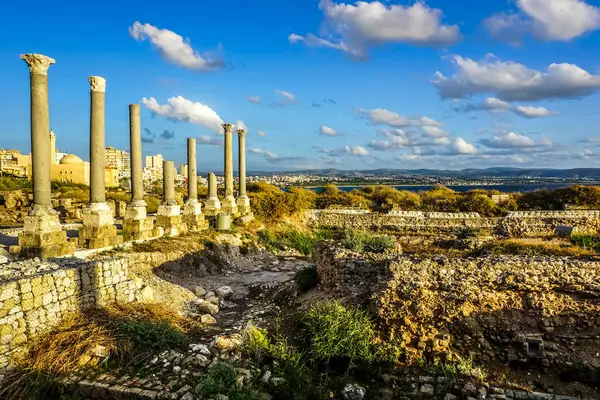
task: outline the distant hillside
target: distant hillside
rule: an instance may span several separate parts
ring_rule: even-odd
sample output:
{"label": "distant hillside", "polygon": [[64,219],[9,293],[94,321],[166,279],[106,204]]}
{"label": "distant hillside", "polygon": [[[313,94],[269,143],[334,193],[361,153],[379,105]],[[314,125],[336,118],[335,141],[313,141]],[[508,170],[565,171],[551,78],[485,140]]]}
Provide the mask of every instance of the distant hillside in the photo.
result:
{"label": "distant hillside", "polygon": [[327,169],[313,169],[290,171],[269,172],[263,171],[249,171],[249,175],[256,175],[301,174],[349,178],[364,175],[387,176],[400,175],[404,174],[411,175],[438,176],[468,178],[551,178],[574,179],[600,179],[600,168],[551,169],[496,167],[498,168],[476,169],[452,170],[418,169],[414,170],[402,169],[349,170]]}

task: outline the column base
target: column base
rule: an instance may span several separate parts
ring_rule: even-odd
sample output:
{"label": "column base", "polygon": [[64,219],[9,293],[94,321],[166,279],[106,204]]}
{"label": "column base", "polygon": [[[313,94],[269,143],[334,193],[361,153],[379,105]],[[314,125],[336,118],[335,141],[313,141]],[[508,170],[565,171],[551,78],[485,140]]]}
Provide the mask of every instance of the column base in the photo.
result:
{"label": "column base", "polygon": [[66,232],[62,230],[58,214],[49,212],[45,213],[41,213],[37,212],[24,218],[24,230],[19,234],[18,241],[18,246],[12,247],[12,252],[20,255],[24,257],[32,257],[49,258],[63,256],[75,253],[75,243],[68,240]]}
{"label": "column base", "polygon": [[237,205],[236,203],[236,199],[232,196],[228,197],[226,197],[223,201],[221,207],[221,213],[225,213],[234,215],[238,213]]}
{"label": "column base", "polygon": [[156,219],[156,226],[164,229],[165,235],[174,236],[187,232],[187,227],[185,223],[183,223],[181,212],[181,209],[179,205],[162,205],[158,207]]}
{"label": "column base", "polygon": [[189,231],[197,231],[204,230],[208,229],[208,221],[206,221],[204,216],[202,213],[201,205],[198,201],[194,199],[184,205],[183,216],[183,222],[186,224]]}
{"label": "column base", "polygon": [[96,249],[114,246],[122,244],[124,239],[122,235],[117,235],[117,228],[115,225],[93,226],[83,226],[79,231],[79,246],[89,249]]}
{"label": "column base", "polygon": [[[143,219],[125,219],[123,222],[123,233],[125,241],[132,241],[149,239],[160,236],[159,229],[154,227],[153,220],[145,218]],[[145,206],[144,208],[144,215],[145,213]]]}
{"label": "column base", "polygon": [[142,221],[146,220],[147,212],[145,203],[143,201],[144,205],[141,205],[132,203],[128,205],[125,213],[124,220],[137,221]]}
{"label": "column base", "polygon": [[238,213],[241,215],[246,215],[250,213],[251,213],[250,203],[250,199],[245,195],[241,196],[239,196],[236,201]]}
{"label": "column base", "polygon": [[204,215],[213,217],[217,215],[217,214],[221,212],[221,203],[218,198],[209,198],[205,201],[204,206]]}

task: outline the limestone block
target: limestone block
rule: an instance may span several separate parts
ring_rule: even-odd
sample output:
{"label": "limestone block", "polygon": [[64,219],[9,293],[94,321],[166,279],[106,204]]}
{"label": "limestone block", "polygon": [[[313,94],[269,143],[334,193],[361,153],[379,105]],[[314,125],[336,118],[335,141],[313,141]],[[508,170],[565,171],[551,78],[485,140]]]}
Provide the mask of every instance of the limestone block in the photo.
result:
{"label": "limestone block", "polygon": [[83,221],[84,226],[99,226],[112,225],[114,222],[113,213],[111,209],[107,203],[91,203],[88,208],[84,209],[82,213]]}
{"label": "limestone block", "polygon": [[224,199],[221,204],[221,213],[233,214],[237,214],[238,212],[237,206],[235,198],[232,196]]}
{"label": "limestone block", "polygon": [[24,226],[23,231],[30,233],[36,233],[49,232],[60,231],[62,228],[59,219],[58,214],[49,214],[45,215],[29,215],[24,218]]}
{"label": "limestone block", "polygon": [[202,208],[201,203],[199,203],[196,199],[195,201],[191,201],[187,203],[184,205],[183,214],[184,216],[189,215],[198,215],[202,213]]}
{"label": "limestone block", "polygon": [[208,221],[205,219],[204,215],[200,214],[192,214],[188,215],[183,215],[183,222],[186,224],[189,231],[197,231],[204,230],[208,229],[209,225]]}
{"label": "limestone block", "polygon": [[124,220],[127,221],[133,220],[136,221],[146,220],[147,213],[146,206],[135,206],[129,205],[126,210],[125,213]]}
{"label": "limestone block", "polygon": [[[181,214],[181,207],[178,205],[160,205],[158,208],[157,212],[157,216],[162,216],[171,217],[180,216]],[[158,222],[158,217],[157,220]]]}

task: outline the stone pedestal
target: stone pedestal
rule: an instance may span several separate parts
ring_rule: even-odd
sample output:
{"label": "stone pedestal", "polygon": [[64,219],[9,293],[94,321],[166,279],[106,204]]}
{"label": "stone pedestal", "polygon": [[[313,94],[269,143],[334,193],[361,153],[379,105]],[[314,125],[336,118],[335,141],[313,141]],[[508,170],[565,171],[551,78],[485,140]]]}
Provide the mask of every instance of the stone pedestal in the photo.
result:
{"label": "stone pedestal", "polygon": [[242,215],[246,215],[251,213],[250,203],[250,199],[246,196],[245,195],[243,196],[239,196],[237,199],[237,207],[238,213]]}
{"label": "stone pedestal", "polygon": [[131,204],[127,207],[123,223],[123,228],[124,240],[127,241],[144,240],[159,236],[159,230],[155,228],[152,219],[147,219],[146,204],[144,200],[143,205],[141,203],[135,204]]}
{"label": "stone pedestal", "polygon": [[118,245],[123,243],[123,236],[117,234],[117,229],[114,224],[113,213],[107,203],[92,203],[89,207],[83,210],[83,226],[79,231],[79,246],[90,249],[96,249]]}
{"label": "stone pedestal", "polygon": [[209,194],[207,199],[204,204],[204,214],[210,217],[214,217],[220,212],[221,208],[221,203],[218,197],[216,175],[211,171],[208,176],[208,184]]}
{"label": "stone pedestal", "polygon": [[74,253],[75,249],[75,243],[67,240],[67,232],[62,230],[58,214],[52,211],[44,214],[36,215],[29,215],[24,218],[24,230],[19,234],[18,241],[18,245],[11,248],[11,253],[26,257],[38,257],[43,259],[68,255]]}
{"label": "stone pedestal", "polygon": [[225,213],[234,215],[238,214],[238,210],[236,200],[233,196],[229,197],[224,198],[221,204],[221,213]]}
{"label": "stone pedestal", "polygon": [[189,231],[196,231],[209,229],[208,228],[209,225],[202,213],[202,208],[200,203],[197,200],[193,201],[194,200],[188,202],[184,205],[183,216],[183,220],[187,227]]}
{"label": "stone pedestal", "polygon": [[156,223],[157,227],[165,229],[164,230],[165,235],[176,236],[187,231],[187,227],[183,220],[181,213],[181,209],[179,205],[159,205],[156,218]]}

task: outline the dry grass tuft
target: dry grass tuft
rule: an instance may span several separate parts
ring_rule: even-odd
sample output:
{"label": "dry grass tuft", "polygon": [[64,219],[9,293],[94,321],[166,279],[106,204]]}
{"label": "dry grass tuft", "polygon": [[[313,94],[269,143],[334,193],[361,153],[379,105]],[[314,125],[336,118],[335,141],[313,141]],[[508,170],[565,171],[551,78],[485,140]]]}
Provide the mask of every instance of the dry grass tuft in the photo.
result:
{"label": "dry grass tuft", "polygon": [[480,248],[475,250],[474,255],[491,254],[497,255],[502,254],[535,256],[539,255],[552,256],[589,257],[598,254],[592,250],[575,245],[565,240],[553,239],[555,240],[531,239],[507,239],[509,240],[496,241],[485,244]]}

